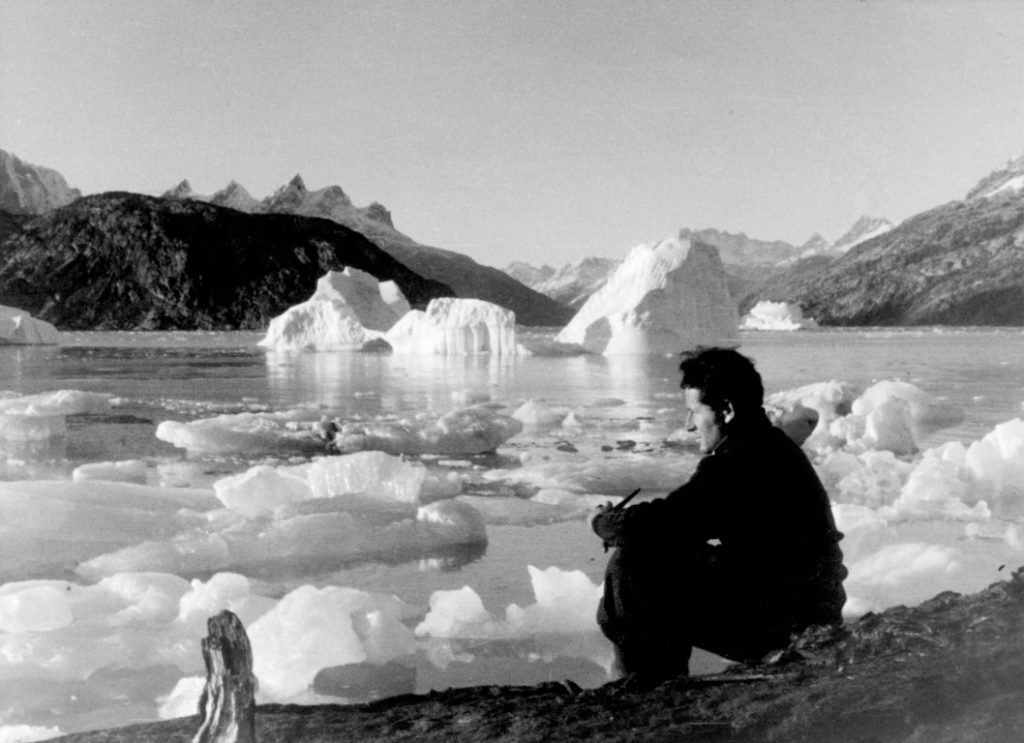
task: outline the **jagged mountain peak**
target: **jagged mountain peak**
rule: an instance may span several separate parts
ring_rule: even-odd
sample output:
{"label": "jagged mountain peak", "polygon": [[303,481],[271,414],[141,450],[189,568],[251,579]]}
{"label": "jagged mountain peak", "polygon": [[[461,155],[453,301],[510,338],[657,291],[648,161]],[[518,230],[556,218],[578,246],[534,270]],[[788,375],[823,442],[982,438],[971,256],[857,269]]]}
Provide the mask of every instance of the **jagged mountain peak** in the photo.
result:
{"label": "jagged mountain peak", "polygon": [[892,222],[886,219],[862,215],[846,233],[835,242],[833,250],[839,253],[843,253],[859,244],[891,230],[894,226]]}
{"label": "jagged mountain peak", "polygon": [[807,241],[800,246],[801,253],[809,253],[820,252],[829,248],[831,244],[819,233],[815,232]]}
{"label": "jagged mountain peak", "polygon": [[25,162],[12,153],[0,149],[0,209],[13,214],[36,215],[68,204],[81,197],[81,191],[70,187],[62,175],[55,170]]}
{"label": "jagged mountain peak", "polygon": [[1004,168],[993,171],[968,192],[965,199],[969,201],[975,199],[999,197],[1016,197],[1024,193],[1024,155],[1017,158],[1009,160]]}
{"label": "jagged mountain peak", "polygon": [[368,218],[375,221],[388,226],[394,228],[394,225],[391,213],[386,207],[378,202],[374,201],[368,206],[362,209],[362,213]]}
{"label": "jagged mountain peak", "polygon": [[162,194],[160,198],[175,199],[195,198],[195,195],[188,179],[184,179],[175,186]]}
{"label": "jagged mountain peak", "polygon": [[259,210],[260,202],[256,199],[241,185],[236,181],[232,179],[225,188],[215,193],[208,199],[211,204],[227,207],[249,213],[253,213]]}

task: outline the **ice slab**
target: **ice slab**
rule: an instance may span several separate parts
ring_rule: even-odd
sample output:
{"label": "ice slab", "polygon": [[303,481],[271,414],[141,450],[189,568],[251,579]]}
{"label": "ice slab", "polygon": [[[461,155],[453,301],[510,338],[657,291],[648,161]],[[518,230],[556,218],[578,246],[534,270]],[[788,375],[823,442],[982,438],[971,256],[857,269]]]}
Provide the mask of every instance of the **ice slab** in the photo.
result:
{"label": "ice slab", "polygon": [[353,513],[349,497],[317,498],[277,508],[270,518],[248,518],[226,509],[209,513],[206,524],[179,532],[167,538],[140,541],[128,547],[94,557],[78,565],[76,572],[88,580],[127,571],[152,571],[194,576],[227,570],[288,575],[308,573],[317,564],[327,570],[356,562],[374,561],[399,562],[440,554],[456,549],[479,549],[487,542],[485,519],[470,505],[449,500],[436,502],[414,509],[401,504],[394,508],[366,509],[366,500],[358,500],[359,510]]}
{"label": "ice slab", "polygon": [[188,451],[219,455],[242,454],[252,456],[278,455],[311,455],[324,450],[324,442],[312,435],[310,428],[314,422],[311,412],[297,409],[271,413],[242,413],[221,415],[192,421],[163,421],[157,426],[156,437]]}
{"label": "ice slab", "polygon": [[716,248],[679,239],[672,239],[651,245],[641,245],[634,248],[601,288],[591,296],[569,323],[555,338],[556,343],[579,345],[589,352],[608,355],[630,354],[675,353],[701,343],[715,343],[735,340],[738,336],[739,317],[736,306],[728,292],[725,272]]}
{"label": "ice slab", "polygon": [[[437,414],[424,412],[411,417],[399,419],[385,415],[371,419],[334,421],[333,447],[344,454],[370,450],[396,454],[468,455],[492,451],[523,429],[520,421],[482,406],[474,406]],[[192,452],[219,455],[262,456],[313,455],[324,452],[327,446],[324,439],[315,433],[315,429],[323,425],[319,415],[306,410],[297,409],[273,413],[243,413],[224,415],[190,421],[163,421],[157,426],[156,437]]]}
{"label": "ice slab", "polygon": [[67,431],[66,420],[67,415],[105,412],[109,410],[109,395],[72,390],[61,390],[30,395],[19,395],[12,393],[0,393],[0,439],[12,442],[41,441],[65,436]]}
{"label": "ice slab", "polygon": [[71,472],[73,481],[96,480],[130,482],[145,485],[147,481],[147,474],[146,463],[141,460],[124,460],[115,462],[100,462],[81,465]]}
{"label": "ice slab", "polygon": [[47,571],[62,570],[103,553],[155,538],[167,538],[207,521],[202,513],[220,505],[211,491],[176,488],[157,488],[130,483],[88,480],[84,481],[13,481],[0,483],[0,576],[10,577],[43,574]]}
{"label": "ice slab", "polygon": [[432,455],[447,455],[452,456],[478,454],[495,450],[509,439],[522,431],[523,426],[520,421],[482,406],[475,406],[452,411],[439,416],[425,413],[399,420],[384,418],[371,421],[344,422],[334,440],[338,449],[343,452],[377,450],[393,454]]}

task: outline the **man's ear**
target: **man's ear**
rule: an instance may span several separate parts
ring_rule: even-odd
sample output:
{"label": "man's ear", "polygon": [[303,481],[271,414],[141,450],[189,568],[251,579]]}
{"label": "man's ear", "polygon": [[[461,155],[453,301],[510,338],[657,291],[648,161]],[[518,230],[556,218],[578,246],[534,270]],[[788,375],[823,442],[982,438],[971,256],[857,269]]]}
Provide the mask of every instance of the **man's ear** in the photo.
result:
{"label": "man's ear", "polygon": [[723,415],[723,420],[726,424],[732,421],[735,417],[735,410],[730,400],[726,400],[722,415]]}

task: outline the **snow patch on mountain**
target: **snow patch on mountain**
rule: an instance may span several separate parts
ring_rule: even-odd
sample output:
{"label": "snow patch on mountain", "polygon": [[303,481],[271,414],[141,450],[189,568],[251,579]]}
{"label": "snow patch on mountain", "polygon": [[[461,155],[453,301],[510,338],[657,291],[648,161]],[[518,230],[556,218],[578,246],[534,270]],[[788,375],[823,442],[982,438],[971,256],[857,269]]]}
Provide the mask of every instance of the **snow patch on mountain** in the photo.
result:
{"label": "snow patch on mountain", "polygon": [[1003,169],[994,171],[984,178],[966,194],[966,200],[985,199],[996,197],[1014,197],[1021,194],[1024,189],[1024,155],[1009,161]]}

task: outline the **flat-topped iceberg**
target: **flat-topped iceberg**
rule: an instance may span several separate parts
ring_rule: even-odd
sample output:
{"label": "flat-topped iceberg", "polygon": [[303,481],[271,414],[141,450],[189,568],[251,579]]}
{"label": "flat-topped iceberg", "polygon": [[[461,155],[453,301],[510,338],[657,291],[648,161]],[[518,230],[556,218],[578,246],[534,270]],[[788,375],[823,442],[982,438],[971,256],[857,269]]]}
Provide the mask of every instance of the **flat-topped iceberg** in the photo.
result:
{"label": "flat-topped iceberg", "polygon": [[425,311],[412,310],[404,315],[385,335],[385,339],[396,353],[408,353],[457,355],[489,353],[493,355],[509,356],[517,353],[514,312],[483,300],[458,298],[439,298],[431,301]]}
{"label": "flat-topped iceberg", "polygon": [[258,344],[265,347],[319,350],[350,349],[359,348],[365,342],[376,338],[410,310],[410,305],[398,287],[391,281],[381,283],[373,276],[360,270],[349,267],[342,272],[329,272],[318,281],[316,291],[310,299],[289,309],[271,320],[266,337]]}
{"label": "flat-topped iceberg", "polygon": [[682,239],[669,239],[653,245],[641,245],[631,250],[622,264],[609,277],[606,284],[589,298],[577,314],[555,339],[557,343],[575,344],[590,352],[608,355],[676,353],[695,344],[731,341],[737,337],[738,313],[727,288],[725,272],[716,248]]}
{"label": "flat-topped iceberg", "polygon": [[757,303],[743,318],[741,324],[741,329],[748,330],[779,330],[788,331],[818,327],[816,321],[810,318],[804,318],[801,306],[791,303],[769,301],[765,300]]}
{"label": "flat-topped iceberg", "polygon": [[55,345],[59,343],[59,332],[52,324],[32,317],[29,313],[21,309],[0,305],[0,344],[27,345]]}

